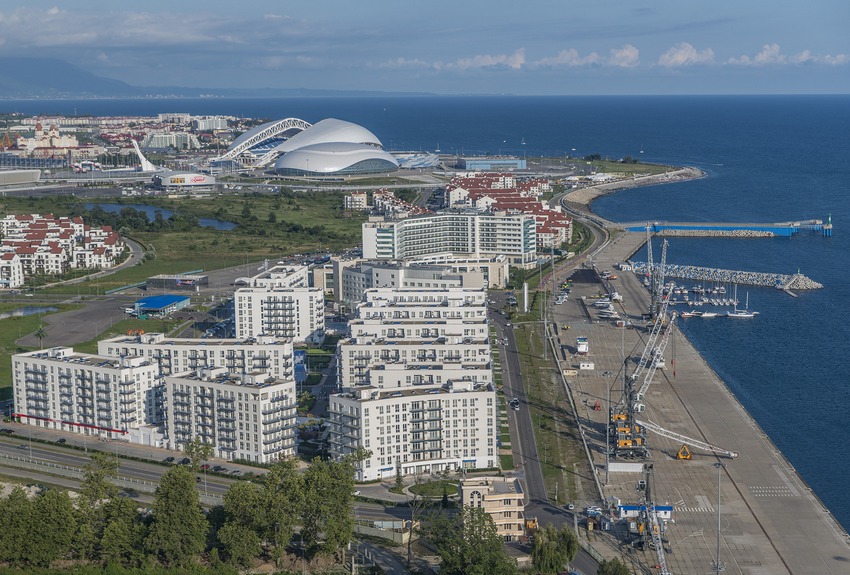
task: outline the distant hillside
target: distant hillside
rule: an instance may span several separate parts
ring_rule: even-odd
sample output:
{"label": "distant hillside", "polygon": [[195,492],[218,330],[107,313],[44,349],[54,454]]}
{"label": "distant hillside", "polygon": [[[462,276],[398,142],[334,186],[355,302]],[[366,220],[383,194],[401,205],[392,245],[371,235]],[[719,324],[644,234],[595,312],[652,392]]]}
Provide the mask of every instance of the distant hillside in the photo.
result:
{"label": "distant hillside", "polygon": [[42,58],[0,58],[0,98],[54,98],[77,97],[130,97],[140,95],[141,90],[123,82],[97,76],[63,60]]}
{"label": "distant hillside", "polygon": [[400,96],[429,95],[433,94],[337,90],[322,90],[303,88],[280,89],[276,88],[196,88],[172,86],[143,87],[130,85],[124,82],[95,75],[63,60],[43,58],[0,58],[0,99],[35,99],[66,98],[133,97],[156,96],[197,97],[202,96],[229,97],[365,97],[387,95]]}

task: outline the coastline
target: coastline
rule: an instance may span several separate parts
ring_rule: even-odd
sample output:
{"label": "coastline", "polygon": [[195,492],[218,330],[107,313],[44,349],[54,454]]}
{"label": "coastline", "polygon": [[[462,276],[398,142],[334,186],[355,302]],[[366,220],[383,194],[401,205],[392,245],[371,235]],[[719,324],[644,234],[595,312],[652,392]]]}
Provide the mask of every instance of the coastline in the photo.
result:
{"label": "coastline", "polygon": [[[739,451],[742,457],[723,465],[722,512],[728,526],[723,529],[724,559],[743,573],[768,572],[802,573],[807,572],[844,573],[850,539],[848,532],[748,411],[729,386],[683,333],[676,330],[674,338],[679,340],[676,368],[680,377],[660,372],[649,397],[647,418],[694,437]],[[717,533],[713,525],[719,475],[711,467],[711,457],[699,456],[684,466],[674,460],[679,444],[653,436],[652,441],[658,489],[676,508],[675,537],[680,539],[687,531]],[[622,335],[605,326],[585,325],[584,329],[592,338],[599,353],[595,358],[597,370],[609,368],[615,370],[620,361]],[[607,244],[593,259],[603,269],[627,258],[646,244],[642,235],[626,233]],[[713,545],[681,547],[669,559],[679,572],[692,572],[713,559]],[[621,278],[620,288],[625,290],[628,312],[640,311],[648,296],[637,280]],[[596,382],[592,377],[578,377],[573,383],[581,398],[604,398],[609,381]],[[612,473],[612,482],[605,487],[605,495],[631,500],[634,480],[619,473]],[[575,204],[597,221],[602,219],[589,209],[590,202],[597,197],[632,186],[621,186],[584,193]],[[591,434],[604,423],[604,417],[587,410],[580,422]],[[605,472],[605,457],[600,458],[601,446],[593,454],[591,463],[600,475]],[[801,526],[788,532],[788,516]],[[642,185],[665,183],[653,180]],[[651,553],[643,559],[651,564]],[[585,323],[583,319],[571,318],[577,323]],[[640,301],[638,310],[630,309]],[[605,224],[616,228],[616,222]]]}
{"label": "coastline", "polygon": [[563,200],[573,209],[591,214],[596,218],[605,221],[601,216],[592,212],[591,206],[593,201],[600,197],[626,189],[686,181],[706,177],[706,173],[696,167],[683,167],[667,173],[635,177],[577,189],[564,193]]}

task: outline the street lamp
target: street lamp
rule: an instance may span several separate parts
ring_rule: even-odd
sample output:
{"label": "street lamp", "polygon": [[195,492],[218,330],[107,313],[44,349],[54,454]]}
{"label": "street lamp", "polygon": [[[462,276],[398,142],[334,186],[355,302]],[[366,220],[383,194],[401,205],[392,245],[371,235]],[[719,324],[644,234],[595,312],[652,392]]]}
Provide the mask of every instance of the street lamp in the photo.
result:
{"label": "street lamp", "polygon": [[712,565],[712,568],[715,573],[719,573],[725,570],[725,565],[720,560],[720,541],[721,521],[720,509],[721,503],[720,486],[721,472],[726,466],[724,463],[719,462],[712,464],[718,470],[717,481],[717,533],[716,556],[715,560]]}

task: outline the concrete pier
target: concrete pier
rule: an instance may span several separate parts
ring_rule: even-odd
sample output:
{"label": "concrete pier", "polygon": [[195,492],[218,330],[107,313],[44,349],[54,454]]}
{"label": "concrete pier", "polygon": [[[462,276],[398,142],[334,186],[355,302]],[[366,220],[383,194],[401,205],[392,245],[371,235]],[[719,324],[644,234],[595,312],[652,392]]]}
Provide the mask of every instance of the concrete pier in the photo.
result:
{"label": "concrete pier", "polygon": [[[648,434],[654,503],[673,506],[673,517],[665,525],[668,570],[676,575],[712,573],[712,562],[717,559],[718,511],[720,516],[720,557],[727,573],[752,575],[797,574],[850,574],[850,537],[685,337],[675,329],[666,353],[668,368],[657,371],[645,398],[646,411],[639,416],[671,431],[740,453],[734,460],[693,449],[693,459],[686,462],[675,457],[682,443]],[[642,473],[613,471],[607,468],[606,430],[609,398],[612,404],[619,400],[624,375],[633,372],[636,363],[623,359],[639,357],[645,345],[646,330],[618,327],[591,310],[589,319],[580,301],[582,296],[592,298],[605,293],[601,283],[574,283],[569,302],[553,307],[554,349],[566,349],[578,334],[588,337],[591,354],[584,359],[594,363],[594,369],[578,371],[567,379],[591,453],[593,469],[606,497],[618,497],[622,504],[638,503],[637,482],[645,478]],[[593,546],[608,557],[623,553],[639,560],[650,574],[657,563],[655,551],[632,549],[623,523],[617,523],[611,532],[588,534]],[[648,294],[637,275],[622,274],[612,283],[625,299],[617,311],[637,327],[648,304]],[[645,240],[638,234],[622,234],[592,259],[599,270],[614,270],[616,264],[627,260]],[[601,505],[594,488],[588,486],[579,505]],[[566,353],[561,359],[566,366],[577,365],[579,359]],[[594,410],[597,401],[602,403],[602,410]]]}

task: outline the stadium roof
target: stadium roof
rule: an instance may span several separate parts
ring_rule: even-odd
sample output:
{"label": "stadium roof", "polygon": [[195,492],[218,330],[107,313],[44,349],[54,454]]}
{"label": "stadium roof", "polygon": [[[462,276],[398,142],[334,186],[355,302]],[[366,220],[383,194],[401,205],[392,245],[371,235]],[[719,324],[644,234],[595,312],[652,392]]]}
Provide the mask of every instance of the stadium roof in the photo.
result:
{"label": "stadium roof", "polygon": [[289,174],[300,172],[307,174],[329,175],[339,173],[379,173],[398,170],[398,163],[392,155],[385,151],[368,145],[344,142],[324,142],[297,148],[282,156],[274,165],[274,172]]}

